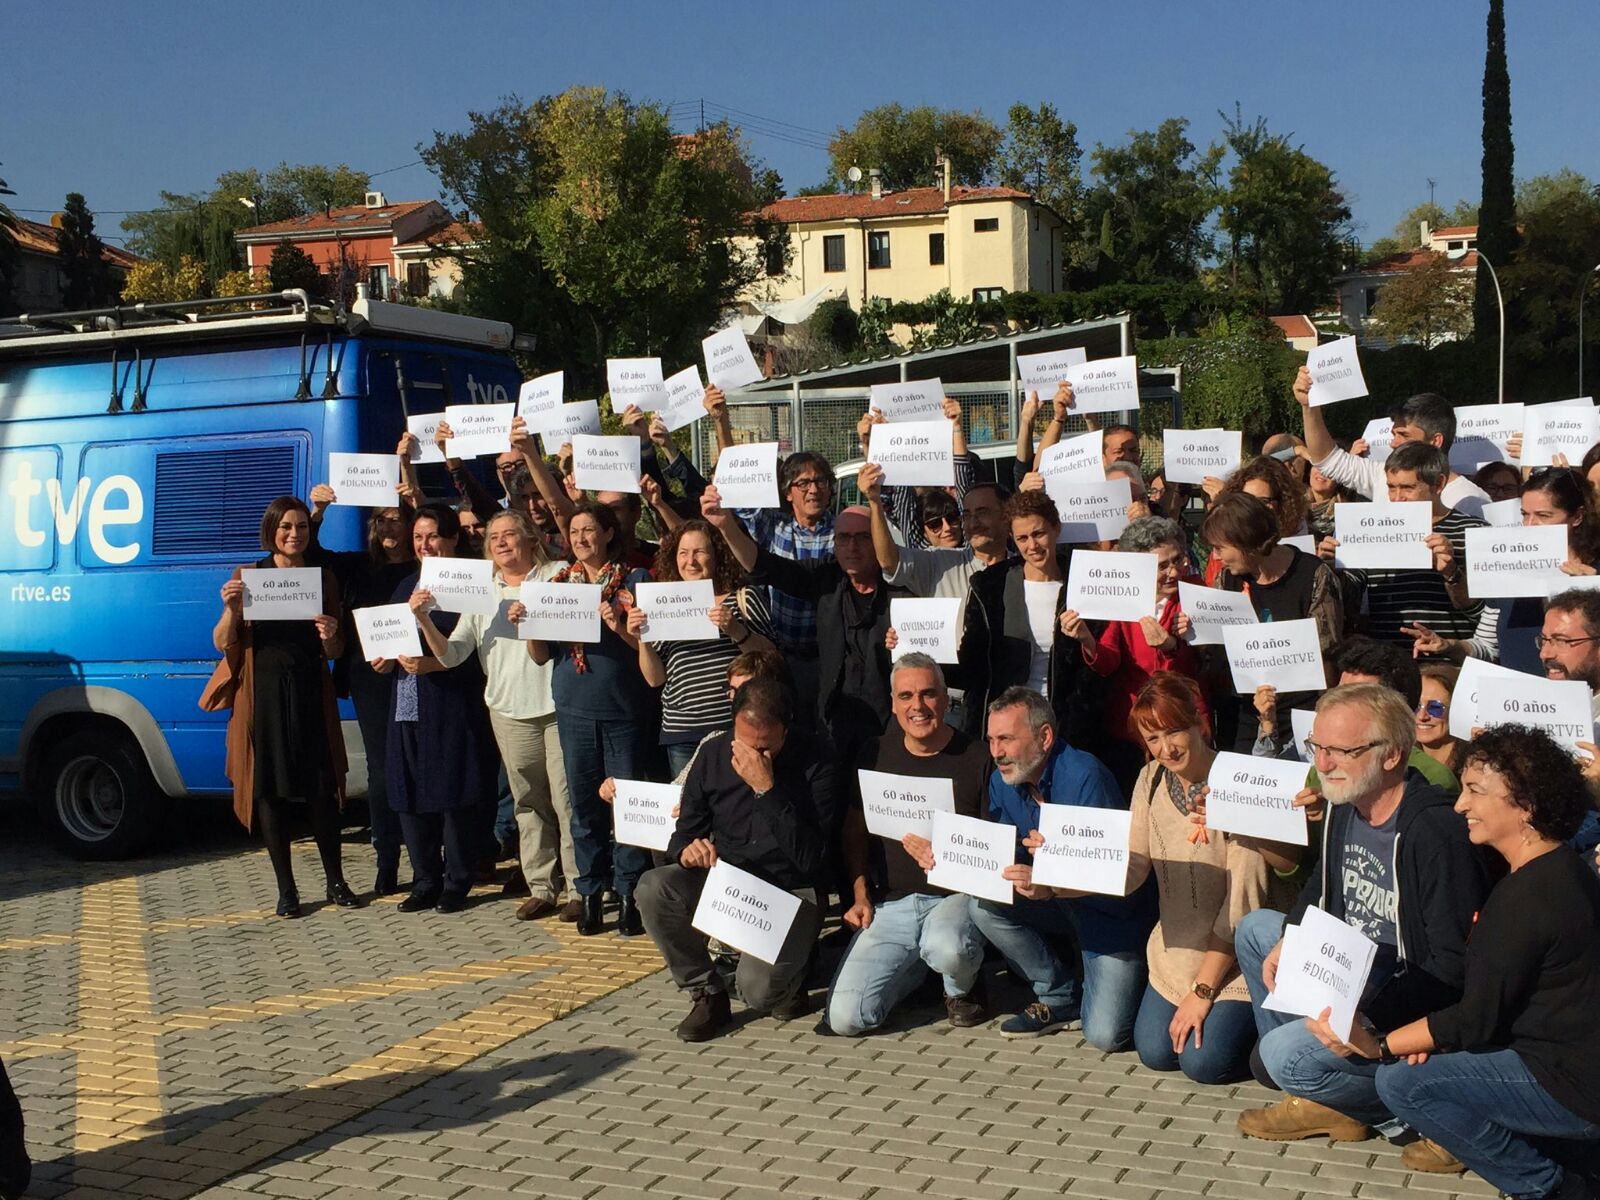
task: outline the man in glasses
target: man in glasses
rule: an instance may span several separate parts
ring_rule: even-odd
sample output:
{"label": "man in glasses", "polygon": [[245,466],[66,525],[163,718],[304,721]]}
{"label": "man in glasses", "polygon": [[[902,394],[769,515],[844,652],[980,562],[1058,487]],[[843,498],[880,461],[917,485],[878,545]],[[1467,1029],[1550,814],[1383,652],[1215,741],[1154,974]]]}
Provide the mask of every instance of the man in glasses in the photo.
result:
{"label": "man in glasses", "polygon": [[1541,663],[1548,678],[1555,680],[1580,680],[1590,688],[1592,710],[1596,720],[1600,720],[1600,591],[1575,588],[1558,593],[1549,600],[1540,634],[1535,638]]}
{"label": "man in glasses", "polygon": [[1393,1029],[1458,1001],[1463,987],[1466,940],[1489,886],[1484,866],[1448,793],[1407,765],[1415,740],[1414,704],[1389,687],[1369,683],[1337,686],[1319,700],[1308,745],[1329,810],[1320,825],[1320,856],[1289,915],[1264,909],[1248,914],[1235,929],[1235,953],[1249,990],[1260,1036],[1259,1066],[1289,1098],[1269,1108],[1242,1113],[1237,1124],[1244,1135],[1282,1142],[1326,1135],[1333,1142],[1371,1138],[1374,1126],[1391,1137],[1404,1131],[1383,1109],[1375,1085],[1377,1061],[1341,1058],[1324,1047],[1303,1018],[1267,1010],[1263,1004],[1275,985],[1284,928],[1314,906],[1358,929],[1379,947],[1359,1008],[1380,1029]]}

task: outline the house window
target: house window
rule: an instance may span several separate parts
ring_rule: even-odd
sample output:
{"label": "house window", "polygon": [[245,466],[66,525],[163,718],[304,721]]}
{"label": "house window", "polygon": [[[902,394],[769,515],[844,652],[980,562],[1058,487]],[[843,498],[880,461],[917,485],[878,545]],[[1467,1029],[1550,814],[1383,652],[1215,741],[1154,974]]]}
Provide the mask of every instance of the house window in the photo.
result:
{"label": "house window", "polygon": [[1363,295],[1365,315],[1370,315],[1374,310],[1377,304],[1379,295],[1379,287],[1367,287],[1363,289]]}
{"label": "house window", "polygon": [[999,228],[999,219],[996,217],[980,218],[974,220],[974,232],[978,233],[989,232],[997,232]]}
{"label": "house window", "polygon": [[972,298],[974,303],[999,302],[1005,293],[1005,289],[1001,287],[982,287],[973,289]]}
{"label": "house window", "polygon": [[936,266],[945,264],[945,235],[941,233],[929,233],[929,264]]}
{"label": "house window", "polygon": [[785,253],[786,247],[786,239],[775,237],[769,238],[765,246],[764,267],[766,275],[770,277],[778,277],[784,275],[786,271]]}
{"label": "house window", "polygon": [[369,295],[374,299],[383,300],[388,299],[389,289],[389,268],[385,266],[370,266],[368,272]]}
{"label": "house window", "polygon": [[882,269],[890,267],[891,263],[890,256],[889,233],[886,231],[868,232],[868,268],[873,269]]}
{"label": "house window", "polygon": [[408,263],[406,269],[407,273],[406,282],[407,294],[414,298],[425,298],[429,293],[430,278],[427,263]]}
{"label": "house window", "polygon": [[843,234],[833,234],[823,236],[823,271],[828,272],[841,272],[845,270],[845,238]]}

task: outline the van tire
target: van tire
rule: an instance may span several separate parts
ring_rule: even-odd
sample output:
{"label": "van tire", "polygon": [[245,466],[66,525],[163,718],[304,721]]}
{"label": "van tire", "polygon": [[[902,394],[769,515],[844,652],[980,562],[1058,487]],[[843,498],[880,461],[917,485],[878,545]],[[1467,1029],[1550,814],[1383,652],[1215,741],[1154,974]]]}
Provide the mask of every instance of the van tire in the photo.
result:
{"label": "van tire", "polygon": [[71,733],[49,752],[41,778],[40,799],[44,814],[58,842],[75,857],[96,862],[130,858],[144,849],[154,834],[160,810],[158,789],[140,748],[126,730],[101,725]]}

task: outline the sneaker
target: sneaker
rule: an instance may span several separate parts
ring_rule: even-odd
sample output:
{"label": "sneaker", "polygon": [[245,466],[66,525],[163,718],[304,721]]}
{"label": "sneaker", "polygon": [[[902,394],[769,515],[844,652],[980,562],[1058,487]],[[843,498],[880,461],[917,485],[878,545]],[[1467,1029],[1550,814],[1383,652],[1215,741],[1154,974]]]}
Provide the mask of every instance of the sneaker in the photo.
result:
{"label": "sneaker", "polygon": [[1296,1141],[1318,1136],[1328,1136],[1330,1143],[1366,1141],[1373,1136],[1373,1130],[1368,1126],[1324,1105],[1299,1097],[1290,1097],[1268,1108],[1242,1112],[1237,1119],[1237,1129],[1247,1137],[1276,1141]]}
{"label": "sneaker", "polygon": [[1466,1166],[1441,1145],[1425,1137],[1404,1146],[1401,1157],[1402,1164],[1406,1169],[1419,1172],[1458,1175],[1464,1173]]}
{"label": "sneaker", "polygon": [[694,1043],[707,1041],[717,1036],[732,1024],[731,1005],[727,992],[699,990],[693,993],[693,1005],[690,1012],[676,1028],[676,1035],[685,1042]]}
{"label": "sneaker", "polygon": [[1042,1002],[1035,1002],[1002,1023],[999,1030],[1002,1037],[1012,1039],[1040,1036],[1076,1025],[1080,1019],[1078,1013],[1065,1007],[1054,1008]]}
{"label": "sneaker", "polygon": [[987,998],[987,989],[984,976],[980,973],[971,989],[964,995],[954,996],[944,995],[943,1000],[949,1025],[958,1028],[971,1028],[982,1024],[988,1019]]}

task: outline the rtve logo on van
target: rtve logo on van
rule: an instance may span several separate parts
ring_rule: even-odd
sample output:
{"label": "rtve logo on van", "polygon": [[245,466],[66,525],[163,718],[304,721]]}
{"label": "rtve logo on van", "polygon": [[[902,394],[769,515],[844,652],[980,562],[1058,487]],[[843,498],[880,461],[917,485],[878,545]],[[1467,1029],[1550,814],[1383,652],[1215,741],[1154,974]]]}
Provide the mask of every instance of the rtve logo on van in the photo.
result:
{"label": "rtve logo on van", "polygon": [[145,517],[145,500],[137,481],[125,474],[108,475],[97,484],[87,475],[79,478],[70,496],[64,495],[60,481],[53,477],[35,477],[33,461],[22,455],[7,455],[16,461],[0,471],[11,510],[10,532],[21,549],[34,550],[44,546],[52,531],[60,546],[72,545],[80,528],[86,524],[89,548],[98,559],[113,566],[127,563],[138,557],[141,547],[138,539],[115,545],[107,535],[109,529],[139,525]]}

